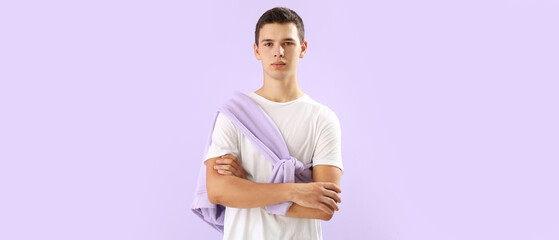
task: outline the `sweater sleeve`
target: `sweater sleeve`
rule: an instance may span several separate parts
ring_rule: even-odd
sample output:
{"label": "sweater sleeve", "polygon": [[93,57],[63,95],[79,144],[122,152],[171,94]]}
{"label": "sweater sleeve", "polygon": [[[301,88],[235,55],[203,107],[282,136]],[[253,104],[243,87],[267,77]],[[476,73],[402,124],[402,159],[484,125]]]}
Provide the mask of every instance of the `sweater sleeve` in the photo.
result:
{"label": "sweater sleeve", "polygon": [[208,159],[224,155],[229,154],[239,157],[238,136],[238,130],[233,124],[226,116],[221,113],[218,113],[211,138],[211,143],[207,151],[204,161]]}
{"label": "sweater sleeve", "polygon": [[316,146],[313,155],[313,166],[320,165],[331,165],[340,168],[343,173],[343,168],[341,152],[341,129],[339,120],[336,114],[331,109],[324,107],[317,121],[317,126],[318,136]]}

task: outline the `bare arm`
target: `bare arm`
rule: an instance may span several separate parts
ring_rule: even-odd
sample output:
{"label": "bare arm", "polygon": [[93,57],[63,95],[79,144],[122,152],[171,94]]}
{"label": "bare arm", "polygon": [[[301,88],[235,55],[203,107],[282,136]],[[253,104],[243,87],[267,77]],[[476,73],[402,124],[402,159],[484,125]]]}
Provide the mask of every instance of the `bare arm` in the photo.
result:
{"label": "bare arm", "polygon": [[[282,202],[291,201],[307,207],[317,208],[328,212],[332,209],[337,209],[336,201],[325,201],[324,198],[333,199],[340,199],[336,192],[341,192],[336,184],[329,182],[299,183],[256,183],[234,175],[230,174],[219,173],[215,166],[226,168],[231,172],[236,172],[232,169],[239,165],[232,162],[232,160],[228,160],[221,158],[225,162],[217,165],[216,160],[221,159],[217,157],[206,160],[206,164],[207,170],[206,174],[207,190],[210,202],[231,207],[240,208],[247,208],[260,207],[277,204]],[[237,161],[234,156],[229,155],[229,159],[233,159]]]}
{"label": "bare arm", "polygon": [[[313,208],[304,207],[298,204],[294,203],[287,212],[286,216],[290,217],[303,218],[308,218],[319,219],[327,221],[331,219],[334,215],[334,211],[328,212],[330,213]],[[318,165],[313,167],[313,182],[331,182],[336,184],[339,186],[341,182],[342,171],[338,168],[334,166],[328,165]],[[338,208],[334,210],[339,210]]]}
{"label": "bare arm", "polygon": [[238,208],[250,208],[271,205],[286,201],[290,201],[292,192],[290,184],[271,184],[257,183],[241,178],[230,175],[220,175],[214,168],[216,161],[219,157],[207,159],[206,162],[206,166],[207,170],[206,174],[207,190],[210,202],[226,206]]}

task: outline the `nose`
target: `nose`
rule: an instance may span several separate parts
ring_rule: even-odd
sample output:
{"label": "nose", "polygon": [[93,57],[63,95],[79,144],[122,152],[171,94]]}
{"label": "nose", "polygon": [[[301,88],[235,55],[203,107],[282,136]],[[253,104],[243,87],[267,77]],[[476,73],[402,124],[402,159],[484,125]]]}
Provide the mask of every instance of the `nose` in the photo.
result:
{"label": "nose", "polygon": [[284,50],[282,46],[279,46],[277,50],[275,52],[274,57],[284,57]]}

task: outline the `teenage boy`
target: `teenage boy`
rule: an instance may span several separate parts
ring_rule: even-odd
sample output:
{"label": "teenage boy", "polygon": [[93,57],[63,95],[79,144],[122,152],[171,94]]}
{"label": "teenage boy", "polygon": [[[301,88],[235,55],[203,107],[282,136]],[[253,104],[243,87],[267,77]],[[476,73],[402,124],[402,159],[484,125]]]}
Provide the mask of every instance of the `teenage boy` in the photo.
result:
{"label": "teenage boy", "polygon": [[[313,100],[298,87],[297,78],[297,68],[299,59],[305,55],[308,43],[304,39],[304,28],[303,21],[297,13],[290,9],[277,7],[269,10],[262,15],[256,24],[254,50],[256,58],[262,62],[263,72],[263,85],[259,90],[246,94],[259,105],[278,127],[287,145],[289,154],[305,164],[312,162],[312,183],[268,183],[274,167],[228,118],[221,113],[217,116],[212,137],[212,142],[206,155],[206,185],[210,202],[226,206],[224,225],[224,239],[322,239],[321,220],[330,221],[340,202],[340,183],[343,170],[341,155],[341,133],[339,120],[331,109]],[[285,214],[269,214],[264,207],[288,201],[294,202]]]}

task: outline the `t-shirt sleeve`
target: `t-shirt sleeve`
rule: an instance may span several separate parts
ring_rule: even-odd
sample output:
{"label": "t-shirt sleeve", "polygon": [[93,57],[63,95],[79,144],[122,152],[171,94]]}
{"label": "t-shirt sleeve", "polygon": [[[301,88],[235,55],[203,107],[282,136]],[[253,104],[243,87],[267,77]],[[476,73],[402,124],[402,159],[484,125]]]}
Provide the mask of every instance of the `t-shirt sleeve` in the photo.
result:
{"label": "t-shirt sleeve", "polygon": [[207,159],[221,156],[226,154],[230,154],[239,157],[238,138],[238,131],[234,124],[224,115],[222,113],[218,113],[214,126],[214,129],[211,138],[211,143],[207,150],[206,155],[203,161],[207,160]]}
{"label": "t-shirt sleeve", "polygon": [[343,168],[341,152],[341,129],[339,120],[336,114],[329,108],[322,109],[322,111],[317,122],[318,136],[316,147],[313,156],[313,166],[320,165],[331,165],[340,168],[343,173]]}

